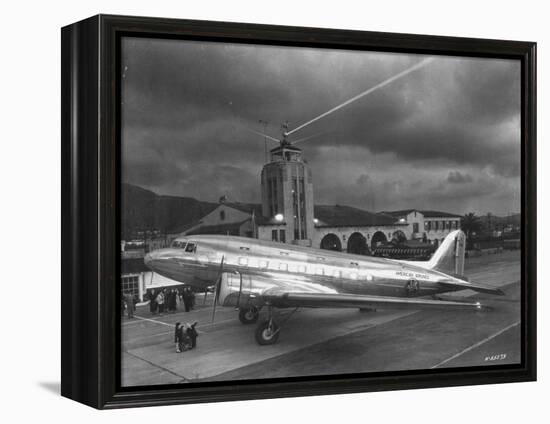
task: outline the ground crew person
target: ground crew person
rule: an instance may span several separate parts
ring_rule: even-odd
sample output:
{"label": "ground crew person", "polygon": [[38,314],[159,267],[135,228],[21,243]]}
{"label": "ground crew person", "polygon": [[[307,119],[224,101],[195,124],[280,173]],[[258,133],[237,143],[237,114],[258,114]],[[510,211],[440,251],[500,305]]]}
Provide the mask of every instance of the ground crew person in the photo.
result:
{"label": "ground crew person", "polygon": [[134,298],[132,294],[128,292],[126,292],[124,296],[125,301],[126,303],[127,315],[129,319],[133,318],[135,309],[135,305]]}

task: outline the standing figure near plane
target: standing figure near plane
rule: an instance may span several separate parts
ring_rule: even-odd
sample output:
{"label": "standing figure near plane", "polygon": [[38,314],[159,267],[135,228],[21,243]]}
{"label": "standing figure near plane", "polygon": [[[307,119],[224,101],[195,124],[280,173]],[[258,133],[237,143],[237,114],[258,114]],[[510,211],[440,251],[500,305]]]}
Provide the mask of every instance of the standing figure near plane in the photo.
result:
{"label": "standing figure near plane", "polygon": [[178,309],[178,293],[176,289],[172,289],[172,308],[173,312],[176,312]]}
{"label": "standing figure near plane", "polygon": [[191,308],[191,303],[190,290],[187,286],[186,288],[184,288],[183,296],[183,300],[186,313],[187,312],[189,312]]}
{"label": "standing figure near plane", "polygon": [[156,298],[156,302],[158,305],[158,310],[159,314],[162,314],[164,312],[164,308],[165,298],[163,291],[160,291],[157,296]]}
{"label": "standing figure near plane", "polygon": [[156,299],[156,295],[154,290],[151,290],[148,294],[150,301],[149,305],[150,311],[151,314],[154,315],[156,314],[158,305],[157,304]]}
{"label": "standing figure near plane", "polygon": [[124,296],[125,304],[126,302],[127,315],[129,319],[133,318],[134,314],[135,308],[134,296],[129,292],[126,292]]}
{"label": "standing figure near plane", "polygon": [[191,346],[190,349],[194,349],[196,346],[196,341],[198,336],[198,332],[196,331],[195,327],[197,324],[196,320],[192,325],[189,325],[189,323],[187,323],[187,327],[186,332],[189,337],[191,342]]}
{"label": "standing figure near plane", "polygon": [[174,304],[175,297],[173,293],[172,289],[168,289],[167,294],[166,292],[166,297],[165,301],[166,307],[167,312],[173,312],[175,311]]}
{"label": "standing figure near plane", "polygon": [[184,349],[184,330],[183,326],[181,326],[180,322],[176,322],[175,327],[174,342],[176,346],[176,353],[181,353]]}

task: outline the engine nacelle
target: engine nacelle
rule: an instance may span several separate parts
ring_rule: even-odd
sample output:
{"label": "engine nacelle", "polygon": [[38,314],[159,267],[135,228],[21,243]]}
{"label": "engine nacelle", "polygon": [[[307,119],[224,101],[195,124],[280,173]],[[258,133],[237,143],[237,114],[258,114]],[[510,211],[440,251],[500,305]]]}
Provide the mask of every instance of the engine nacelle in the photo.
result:
{"label": "engine nacelle", "polygon": [[218,303],[221,306],[227,306],[240,307],[248,304],[251,296],[251,283],[250,276],[237,273],[222,272],[221,284],[219,288]]}
{"label": "engine nacelle", "polygon": [[261,293],[266,290],[273,287],[273,282],[268,278],[257,275],[242,274],[238,272],[224,272],[222,275],[218,298],[218,305],[224,306],[245,307],[252,305],[260,306]]}

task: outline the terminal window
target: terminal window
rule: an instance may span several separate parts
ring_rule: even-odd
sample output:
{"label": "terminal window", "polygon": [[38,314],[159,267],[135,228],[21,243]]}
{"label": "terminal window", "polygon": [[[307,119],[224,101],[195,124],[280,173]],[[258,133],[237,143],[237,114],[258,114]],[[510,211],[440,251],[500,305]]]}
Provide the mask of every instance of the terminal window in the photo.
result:
{"label": "terminal window", "polygon": [[133,295],[139,295],[139,277],[136,275],[131,275],[129,276],[122,276],[122,289],[123,293],[129,293]]}

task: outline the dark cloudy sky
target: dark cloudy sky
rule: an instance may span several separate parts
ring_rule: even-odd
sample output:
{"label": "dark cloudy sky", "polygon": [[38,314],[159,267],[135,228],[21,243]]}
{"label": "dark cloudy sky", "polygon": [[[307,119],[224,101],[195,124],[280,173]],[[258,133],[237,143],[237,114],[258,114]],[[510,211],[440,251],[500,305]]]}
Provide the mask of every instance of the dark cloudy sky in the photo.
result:
{"label": "dark cloudy sky", "polygon": [[[274,137],[280,137],[282,123],[288,120],[291,129],[423,60],[426,56],[384,53],[128,38],[123,41],[122,68],[122,110],[123,180],[163,194],[195,197],[201,200],[215,201],[224,194],[232,201],[258,202],[260,198],[260,173],[264,160],[264,140],[247,129],[264,131],[258,120],[268,121],[267,132]],[[345,204],[371,210],[387,210],[407,208],[434,209],[459,213],[469,212],[503,214],[520,211],[520,64],[516,61],[488,59],[471,59],[437,56],[428,64],[295,133],[295,139],[318,135],[299,144],[313,172],[315,203],[320,204]]]}

